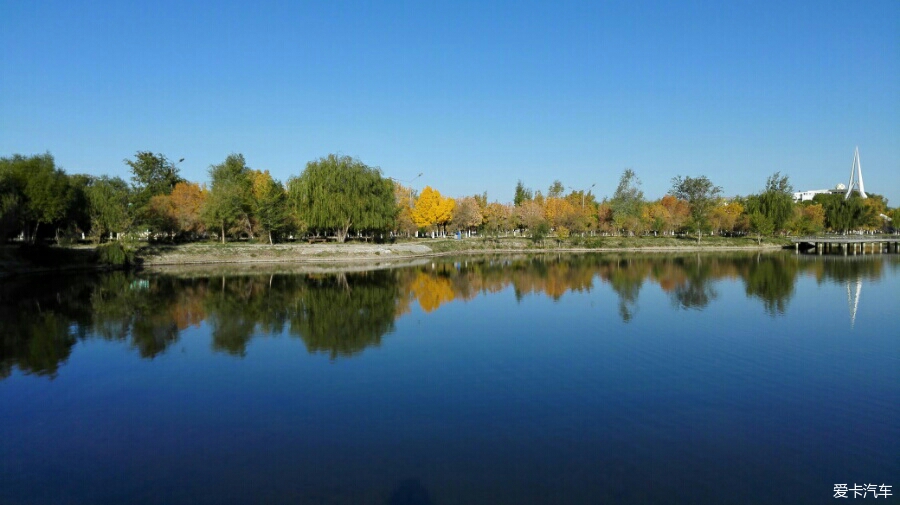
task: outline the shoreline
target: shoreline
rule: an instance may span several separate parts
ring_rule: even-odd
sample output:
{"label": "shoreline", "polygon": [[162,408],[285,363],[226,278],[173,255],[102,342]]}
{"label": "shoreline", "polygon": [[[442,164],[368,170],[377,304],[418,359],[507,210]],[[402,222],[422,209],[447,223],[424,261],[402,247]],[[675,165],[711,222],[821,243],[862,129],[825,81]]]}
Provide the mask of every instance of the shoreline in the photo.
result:
{"label": "shoreline", "polygon": [[[440,240],[428,243],[404,242],[389,244],[362,244],[358,243],[330,244],[260,244],[230,243],[226,244],[200,243],[169,245],[156,244],[142,247],[136,251],[136,264],[126,268],[141,270],[161,270],[181,266],[193,267],[239,265],[299,265],[312,266],[341,265],[353,267],[376,267],[392,266],[406,261],[455,256],[522,254],[580,254],[639,253],[657,254],[672,253],[712,253],[746,251],[775,252],[786,248],[780,244],[711,244],[645,245],[588,247],[567,245],[559,247],[531,247],[523,240],[500,244],[477,241]],[[16,257],[8,252],[0,260],[0,278],[27,275],[66,272],[66,273],[114,270],[124,268],[94,263],[84,263],[53,266],[30,264],[28,258]],[[69,248],[73,251],[92,251],[92,247]],[[634,240],[639,241],[652,239],[640,238]]]}
{"label": "shoreline", "polygon": [[572,254],[615,253],[619,252],[634,253],[764,251],[768,252],[781,250],[785,247],[777,244],[751,245],[704,245],[597,247],[479,247],[485,244],[463,242],[459,243],[449,242],[455,246],[464,246],[447,250],[434,249],[425,244],[411,243],[385,244],[360,244],[356,243],[311,245],[303,244],[279,244],[274,246],[261,244],[240,244],[223,246],[207,244],[190,244],[183,246],[174,246],[172,250],[154,251],[147,254],[138,253],[142,268],[177,265],[234,264],[290,264],[379,263],[410,259],[489,254],[550,254],[559,253]]}

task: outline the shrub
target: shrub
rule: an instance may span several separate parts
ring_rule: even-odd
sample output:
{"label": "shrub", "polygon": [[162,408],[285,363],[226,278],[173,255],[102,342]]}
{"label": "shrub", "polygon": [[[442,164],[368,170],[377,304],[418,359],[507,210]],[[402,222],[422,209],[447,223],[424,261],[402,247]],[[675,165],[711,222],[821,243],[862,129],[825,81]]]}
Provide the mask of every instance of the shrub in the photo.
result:
{"label": "shrub", "polygon": [[135,255],[134,250],[124,245],[121,242],[115,241],[101,245],[97,247],[98,263],[105,265],[116,266],[128,266],[134,264]]}

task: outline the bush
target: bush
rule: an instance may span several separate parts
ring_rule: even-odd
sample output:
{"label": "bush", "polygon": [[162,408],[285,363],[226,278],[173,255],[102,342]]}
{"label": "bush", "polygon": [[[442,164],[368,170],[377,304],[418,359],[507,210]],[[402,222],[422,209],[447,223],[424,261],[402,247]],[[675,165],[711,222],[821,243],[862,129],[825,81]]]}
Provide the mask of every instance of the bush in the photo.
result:
{"label": "bush", "polygon": [[98,255],[98,263],[105,265],[116,266],[128,266],[134,264],[135,255],[134,250],[124,245],[121,242],[115,241],[98,246],[96,250]]}

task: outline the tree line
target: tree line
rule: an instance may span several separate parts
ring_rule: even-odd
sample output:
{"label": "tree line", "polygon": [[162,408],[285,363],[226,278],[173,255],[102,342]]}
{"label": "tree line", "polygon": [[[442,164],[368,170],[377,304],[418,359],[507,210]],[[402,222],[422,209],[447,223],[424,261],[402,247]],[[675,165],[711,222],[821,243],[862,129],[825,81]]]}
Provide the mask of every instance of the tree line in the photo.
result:
{"label": "tree line", "polygon": [[598,201],[593,191],[569,188],[557,179],[545,192],[532,190],[519,180],[510,203],[489,202],[486,194],[452,198],[427,185],[419,193],[355,158],[333,154],[309,162],[301,173],[281,183],[266,170],[252,169],[241,154],[231,154],[221,163],[210,166],[208,184],[183,180],[176,163],[161,154],[141,151],[125,161],[132,175],[129,182],[118,177],[66,174],[49,154],[0,158],[0,242],[19,237],[28,242],[51,239],[61,243],[83,238],[99,243],[125,235],[164,240],[247,239],[273,243],[299,237],[328,237],[342,243],[349,238],[382,239],[399,236],[444,236],[448,234],[527,235],[537,239],[552,233],[561,240],[575,234],[630,235],[635,236],[688,234],[700,240],[704,235],[755,235],[758,239],[775,234],[805,234],[887,229],[900,221],[900,209],[888,207],[886,199],[875,194],[864,200],[855,194],[846,200],[842,194],[817,195],[811,202],[794,203],[789,178],[777,172],[768,178],[759,194],[723,199],[722,189],[705,176],[675,176],[668,194],[657,200],[645,199],[637,173],[626,168],[613,194]]}

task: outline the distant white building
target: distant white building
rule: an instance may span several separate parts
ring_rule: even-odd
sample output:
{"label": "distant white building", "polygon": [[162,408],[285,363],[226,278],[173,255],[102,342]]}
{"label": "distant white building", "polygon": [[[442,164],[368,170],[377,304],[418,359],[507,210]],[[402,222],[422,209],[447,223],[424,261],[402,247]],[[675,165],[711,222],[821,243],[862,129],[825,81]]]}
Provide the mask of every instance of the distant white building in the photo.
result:
{"label": "distant white building", "polygon": [[811,190],[793,193],[793,198],[795,202],[812,201],[816,194],[831,194],[836,193],[841,194],[846,191],[846,186],[843,184],[837,184],[834,189],[829,189]]}

